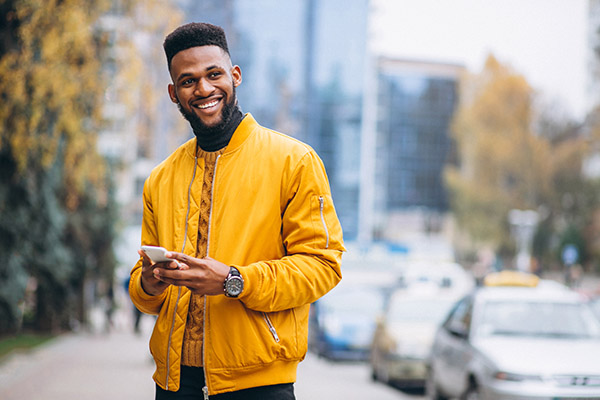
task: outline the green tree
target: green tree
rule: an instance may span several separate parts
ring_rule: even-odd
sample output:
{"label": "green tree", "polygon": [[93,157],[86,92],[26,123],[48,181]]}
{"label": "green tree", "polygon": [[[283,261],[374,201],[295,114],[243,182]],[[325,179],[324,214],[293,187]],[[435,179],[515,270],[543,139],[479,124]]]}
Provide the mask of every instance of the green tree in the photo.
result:
{"label": "green tree", "polygon": [[[1,264],[0,318],[3,322],[1,330],[10,332],[19,329],[23,297],[26,285],[33,283],[35,297],[30,322],[33,328],[46,331],[67,327],[71,319],[77,317],[71,305],[83,285],[82,272],[95,268],[99,258],[110,258],[111,244],[100,251],[108,254],[99,254],[93,239],[104,237],[104,241],[112,241],[113,235],[106,231],[113,221],[106,164],[96,150],[96,137],[100,127],[104,88],[101,77],[102,52],[106,46],[94,24],[107,7],[103,1],[47,0],[1,0],[0,5],[3,23],[0,32],[0,95],[0,160],[2,179],[0,190],[0,255],[9,262]],[[90,214],[102,220],[102,224],[90,224]]]}

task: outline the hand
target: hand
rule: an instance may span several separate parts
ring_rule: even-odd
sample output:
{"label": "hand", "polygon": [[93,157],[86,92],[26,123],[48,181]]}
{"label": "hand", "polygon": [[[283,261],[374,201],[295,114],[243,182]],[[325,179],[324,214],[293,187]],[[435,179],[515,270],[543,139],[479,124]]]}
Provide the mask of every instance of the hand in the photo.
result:
{"label": "hand", "polygon": [[170,270],[175,269],[179,266],[175,261],[152,264],[151,259],[142,251],[138,249],[138,253],[142,258],[142,265],[141,282],[143,290],[148,294],[153,296],[161,294],[170,285],[164,282],[163,282],[156,277],[153,270],[160,269]]}
{"label": "hand", "polygon": [[182,264],[180,269],[166,268],[155,268],[153,272],[155,277],[160,280],[163,284],[169,284],[177,286],[185,286],[193,292],[202,295],[213,295],[224,294],[223,284],[229,273],[230,266],[209,257],[201,259],[192,257],[182,253],[170,252],[165,255],[178,261]]}

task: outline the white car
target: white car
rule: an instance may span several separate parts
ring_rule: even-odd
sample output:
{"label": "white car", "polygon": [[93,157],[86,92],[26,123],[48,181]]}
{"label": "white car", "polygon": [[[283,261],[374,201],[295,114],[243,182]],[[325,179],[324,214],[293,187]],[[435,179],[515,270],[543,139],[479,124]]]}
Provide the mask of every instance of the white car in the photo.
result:
{"label": "white car", "polygon": [[600,323],[580,295],[560,285],[540,280],[534,280],[523,286],[504,286],[482,287],[458,302],[436,334],[430,356],[426,392],[428,399],[458,398],[468,400],[549,400],[600,399]]}
{"label": "white car", "polygon": [[379,381],[403,388],[424,388],[427,372],[427,360],[436,330],[443,321],[453,305],[458,299],[457,294],[450,290],[437,287],[430,285],[413,285],[406,289],[398,289],[391,296],[384,314],[379,318],[371,347],[370,362],[371,376],[374,381]]}

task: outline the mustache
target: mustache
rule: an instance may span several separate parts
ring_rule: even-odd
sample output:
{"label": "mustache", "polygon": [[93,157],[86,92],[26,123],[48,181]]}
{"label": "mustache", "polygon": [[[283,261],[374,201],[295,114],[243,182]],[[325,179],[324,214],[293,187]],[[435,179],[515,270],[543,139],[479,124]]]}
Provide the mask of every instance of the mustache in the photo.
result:
{"label": "mustache", "polygon": [[211,136],[220,134],[228,123],[237,105],[237,95],[235,86],[233,86],[233,90],[229,100],[225,103],[221,112],[221,118],[220,122],[213,126],[208,126],[194,113],[183,108],[180,101],[177,104],[178,108],[183,117],[189,122],[196,136],[200,135],[205,136]]}

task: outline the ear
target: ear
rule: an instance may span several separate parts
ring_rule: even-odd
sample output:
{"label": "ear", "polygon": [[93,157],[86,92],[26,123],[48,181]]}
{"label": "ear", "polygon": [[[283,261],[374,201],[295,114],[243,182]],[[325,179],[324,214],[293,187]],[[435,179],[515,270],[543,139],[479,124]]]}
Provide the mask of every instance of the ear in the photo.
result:
{"label": "ear", "polygon": [[238,65],[234,65],[236,66],[233,66],[231,71],[233,83],[234,87],[238,87],[242,82],[242,76],[241,69]]}
{"label": "ear", "polygon": [[173,84],[169,84],[168,86],[168,90],[169,96],[172,102],[178,104],[179,102],[176,92],[175,86]]}

